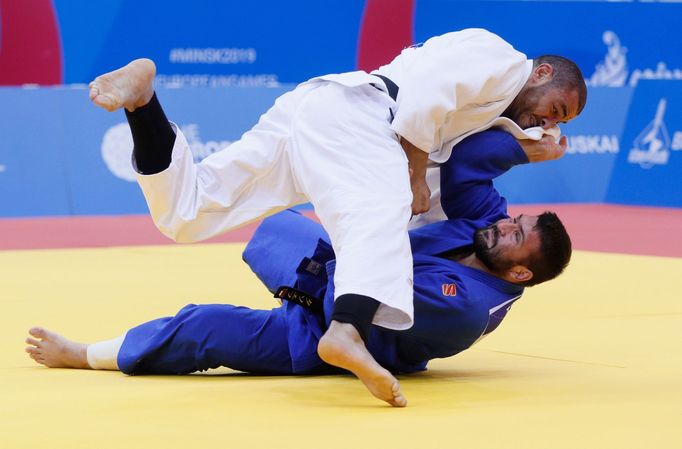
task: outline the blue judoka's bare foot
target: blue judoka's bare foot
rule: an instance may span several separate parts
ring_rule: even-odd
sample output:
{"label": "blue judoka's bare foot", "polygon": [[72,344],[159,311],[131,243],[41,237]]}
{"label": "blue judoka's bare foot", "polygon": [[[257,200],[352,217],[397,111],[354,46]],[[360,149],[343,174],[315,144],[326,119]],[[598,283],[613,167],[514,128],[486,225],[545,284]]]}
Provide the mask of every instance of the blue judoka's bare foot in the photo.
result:
{"label": "blue judoka's bare foot", "polygon": [[24,341],[31,346],[25,348],[26,351],[33,360],[50,368],[67,368],[90,369],[87,359],[87,345],[71,341],[60,335],[40,327],[34,327],[29,330],[29,334],[34,338],[29,337]]}
{"label": "blue judoka's bare foot", "polygon": [[137,108],[146,105],[151,99],[154,93],[152,84],[156,71],[155,63],[148,59],[137,59],[123,67],[98,77],[89,84],[90,89],[89,96],[93,103],[111,112],[124,107],[131,112]]}
{"label": "blue judoka's bare foot", "polygon": [[318,355],[327,363],[350,371],[358,377],[375,397],[383,400],[396,407],[404,407],[408,404],[401,392],[398,380],[387,370],[380,366],[368,351],[358,332],[351,324],[332,321],[329,328],[318,343]]}

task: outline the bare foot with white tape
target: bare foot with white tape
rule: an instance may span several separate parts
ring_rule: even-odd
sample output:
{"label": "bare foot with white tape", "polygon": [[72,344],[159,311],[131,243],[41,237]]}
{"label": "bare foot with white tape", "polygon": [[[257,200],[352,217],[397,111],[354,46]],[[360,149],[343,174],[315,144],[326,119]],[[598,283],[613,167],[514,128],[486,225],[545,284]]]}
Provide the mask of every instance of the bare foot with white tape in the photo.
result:
{"label": "bare foot with white tape", "polygon": [[87,345],[71,341],[55,333],[40,327],[34,327],[29,330],[30,335],[36,338],[28,338],[24,341],[31,346],[24,348],[30,357],[38,363],[51,368],[67,368],[90,369],[87,359]]}
{"label": "bare foot with white tape", "polygon": [[156,73],[155,63],[148,59],[137,59],[123,67],[99,76],[89,84],[90,89],[89,96],[93,103],[111,112],[124,107],[131,112],[137,108],[146,105],[151,99],[154,92],[152,83]]}
{"label": "bare foot with white tape", "polygon": [[401,392],[398,380],[387,370],[380,366],[368,351],[358,332],[351,324],[332,321],[330,327],[321,339],[318,345],[318,355],[327,363],[350,371],[359,378],[374,396],[396,407],[404,407],[408,404]]}

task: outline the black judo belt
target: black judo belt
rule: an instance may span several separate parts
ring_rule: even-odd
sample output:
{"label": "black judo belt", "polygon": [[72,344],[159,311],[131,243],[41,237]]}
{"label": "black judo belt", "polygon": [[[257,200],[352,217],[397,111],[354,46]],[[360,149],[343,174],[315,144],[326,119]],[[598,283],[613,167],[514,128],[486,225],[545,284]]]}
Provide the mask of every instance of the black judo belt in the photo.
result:
{"label": "black judo belt", "polygon": [[[399,87],[390,79],[389,78],[382,75],[377,74],[373,74],[373,76],[375,76],[381,79],[384,83],[387,89],[388,93],[389,96],[395,101],[397,101],[397,94],[398,96]],[[372,85],[376,88],[378,86]]]}
{"label": "black judo belt", "polygon": [[[376,74],[372,75],[382,80],[387,88],[388,94],[394,101],[397,101],[397,97],[399,88],[391,79],[382,75]],[[390,116],[390,122],[392,122],[394,118],[394,114],[393,110],[389,108]],[[374,84],[370,84],[374,87],[379,90],[383,91],[381,88]]]}
{"label": "black judo belt", "polygon": [[281,299],[294,303],[318,313],[323,312],[323,305],[322,300],[300,290],[298,290],[292,287],[280,286],[274,296]]}

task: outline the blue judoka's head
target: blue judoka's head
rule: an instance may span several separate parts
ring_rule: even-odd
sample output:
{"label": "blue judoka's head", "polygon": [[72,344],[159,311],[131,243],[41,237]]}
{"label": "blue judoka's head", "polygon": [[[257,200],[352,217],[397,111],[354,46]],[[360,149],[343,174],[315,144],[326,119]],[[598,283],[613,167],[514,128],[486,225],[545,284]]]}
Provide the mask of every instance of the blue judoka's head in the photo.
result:
{"label": "blue judoka's head", "polygon": [[474,235],[474,251],[477,258],[491,273],[508,281],[526,286],[532,286],[554,278],[562,272],[569,263],[572,251],[570,237],[557,215],[551,212],[546,212],[538,216],[523,215],[513,218],[502,219],[491,225],[477,230]]}

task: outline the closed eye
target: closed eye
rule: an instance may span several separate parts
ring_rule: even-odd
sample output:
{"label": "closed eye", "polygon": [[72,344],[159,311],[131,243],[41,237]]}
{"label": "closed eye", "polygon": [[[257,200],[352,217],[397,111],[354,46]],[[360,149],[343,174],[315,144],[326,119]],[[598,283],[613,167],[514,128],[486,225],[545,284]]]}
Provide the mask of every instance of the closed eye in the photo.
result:
{"label": "closed eye", "polygon": [[[518,241],[522,241],[525,240],[525,234],[522,226],[519,226],[519,232],[520,236],[518,240]],[[524,214],[522,214],[515,218],[515,222],[520,222],[520,220],[523,215]]]}

